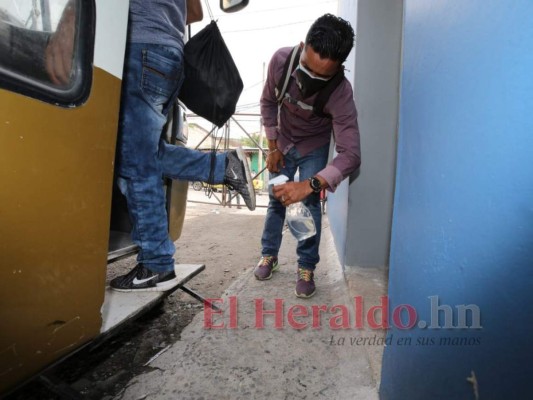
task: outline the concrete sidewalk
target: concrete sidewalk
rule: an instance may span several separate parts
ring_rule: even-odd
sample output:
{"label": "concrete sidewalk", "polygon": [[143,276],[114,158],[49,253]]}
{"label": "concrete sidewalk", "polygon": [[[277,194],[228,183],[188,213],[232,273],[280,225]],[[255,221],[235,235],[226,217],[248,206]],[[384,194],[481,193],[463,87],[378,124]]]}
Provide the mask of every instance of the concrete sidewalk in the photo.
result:
{"label": "concrete sidewalk", "polygon": [[[382,346],[355,344],[358,337],[383,337],[384,331],[366,331],[354,328],[354,296],[361,292],[365,292],[365,301],[376,298],[383,293],[384,271],[359,271],[351,269],[344,275],[339,264],[326,218],[325,217],[321,248],[321,261],[316,273],[317,293],[312,299],[299,299],[294,295],[296,254],[294,254],[295,240],[287,234],[279,256],[281,267],[270,281],[260,282],[255,279],[251,269],[246,270],[226,291],[220,304],[223,312],[206,319],[205,312],[198,314],[181,335],[181,339],[149,364],[153,371],[134,378],[116,399],[329,399],[352,400],[378,399],[378,385],[381,362]],[[336,330],[329,326],[331,322],[340,322],[340,307],[331,312],[321,312],[320,329],[313,327],[313,305],[330,308],[335,305],[344,305],[349,311],[351,328]],[[283,302],[282,328],[273,314],[262,315],[255,308],[267,311],[275,309],[277,300],[278,307]],[[300,305],[292,311],[301,315],[291,319],[289,311],[294,305]],[[208,329],[204,325],[210,321],[213,327],[224,325],[224,328]],[[307,326],[302,329],[295,329],[298,322]],[[264,321],[265,327],[258,329],[258,322]]]}

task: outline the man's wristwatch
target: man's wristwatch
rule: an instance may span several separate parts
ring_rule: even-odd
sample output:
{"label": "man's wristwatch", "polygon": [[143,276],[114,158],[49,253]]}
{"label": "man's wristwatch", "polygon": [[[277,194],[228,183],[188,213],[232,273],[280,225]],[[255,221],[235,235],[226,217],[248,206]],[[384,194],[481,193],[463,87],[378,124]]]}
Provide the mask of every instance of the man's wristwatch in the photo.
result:
{"label": "man's wristwatch", "polygon": [[322,189],[320,180],[316,177],[312,177],[308,179],[309,181],[310,186],[314,193],[320,193],[320,192]]}

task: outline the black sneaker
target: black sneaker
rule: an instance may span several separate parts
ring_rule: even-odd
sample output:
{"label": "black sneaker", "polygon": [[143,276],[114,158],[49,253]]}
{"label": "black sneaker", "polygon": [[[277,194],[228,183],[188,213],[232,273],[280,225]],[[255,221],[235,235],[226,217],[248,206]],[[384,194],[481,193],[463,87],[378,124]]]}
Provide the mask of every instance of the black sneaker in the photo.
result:
{"label": "black sneaker", "polygon": [[255,193],[250,172],[246,158],[241,147],[238,147],[237,149],[229,151],[227,154],[226,165],[226,169],[224,179],[224,183],[232,189],[238,192],[243,198],[247,207],[251,210],[255,210],[256,202]]}
{"label": "black sneaker", "polygon": [[174,271],[169,271],[160,273],[156,273],[146,268],[141,264],[139,264],[127,274],[115,278],[111,280],[110,285],[113,290],[124,292],[139,291],[165,291],[174,288],[179,283]]}

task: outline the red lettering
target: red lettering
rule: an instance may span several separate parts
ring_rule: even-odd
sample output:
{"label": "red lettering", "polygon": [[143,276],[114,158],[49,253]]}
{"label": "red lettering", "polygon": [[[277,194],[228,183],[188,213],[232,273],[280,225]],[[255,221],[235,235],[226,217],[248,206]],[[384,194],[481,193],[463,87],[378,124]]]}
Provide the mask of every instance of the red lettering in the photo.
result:
{"label": "red lettering", "polygon": [[313,305],[311,306],[312,310],[312,328],[315,329],[319,329],[322,327],[321,324],[321,317],[320,313],[323,312],[327,312],[327,306],[325,305]]}
{"label": "red lettering", "polygon": [[[380,296],[381,304],[376,306],[371,307],[368,311],[367,316],[367,320],[368,324],[371,329],[389,329],[388,313],[388,309],[389,305],[388,296]],[[381,318],[381,323],[377,323],[376,312],[380,310]]]}
{"label": "red lettering", "polygon": [[283,329],[283,309],[284,299],[275,299],[275,310],[263,310],[264,299],[255,299],[255,315],[256,319],[255,328],[258,329],[264,329],[264,315],[275,315],[275,320],[274,327],[277,329]]}
{"label": "red lettering", "polygon": [[330,318],[329,323],[330,328],[334,330],[337,329],[349,329],[350,325],[349,318],[349,313],[348,308],[344,305],[335,305],[331,307],[330,312],[334,313],[338,310],[341,310],[340,314]]}
{"label": "red lettering", "polygon": [[354,296],[355,310],[355,328],[358,329],[362,329],[364,328],[363,313],[364,312],[363,297],[361,296],[356,296],[355,298]]}
{"label": "red lettering", "polygon": [[212,304],[219,303],[223,303],[223,301],[220,297],[216,299],[207,299],[204,303],[204,329],[223,329],[225,326],[223,321],[218,325],[213,324],[213,314],[219,314],[219,315],[223,314],[223,310],[215,310],[209,305]]}
{"label": "red lettering", "polygon": [[230,296],[229,299],[229,303],[230,319],[228,328],[231,329],[237,329],[238,325],[237,310],[237,297],[235,296]]}
{"label": "red lettering", "polygon": [[307,322],[299,322],[294,319],[297,317],[308,317],[308,308],[302,305],[294,305],[289,308],[288,313],[288,317],[287,315],[289,325],[293,328],[299,330],[304,329],[308,326]]}
{"label": "red lettering", "polygon": [[[395,326],[399,329],[410,329],[416,324],[417,320],[417,313],[415,309],[411,306],[407,304],[399,304],[393,311],[393,321]],[[408,315],[408,319],[407,324],[404,325],[401,318],[401,314],[403,309],[407,311]]]}

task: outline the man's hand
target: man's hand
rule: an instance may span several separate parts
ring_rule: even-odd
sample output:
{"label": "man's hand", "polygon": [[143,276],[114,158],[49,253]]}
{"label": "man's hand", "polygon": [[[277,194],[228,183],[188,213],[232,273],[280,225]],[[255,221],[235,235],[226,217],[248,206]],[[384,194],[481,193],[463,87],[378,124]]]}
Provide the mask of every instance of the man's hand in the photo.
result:
{"label": "man's hand", "polygon": [[281,151],[280,151],[276,149],[275,151],[270,151],[267,156],[266,161],[266,166],[269,172],[274,173],[280,172],[280,168],[285,166],[284,157]]}
{"label": "man's hand", "polygon": [[307,197],[313,192],[310,186],[308,180],[301,182],[288,182],[284,184],[278,185],[273,187],[273,193],[276,198],[285,206],[304,200]]}
{"label": "man's hand", "polygon": [[46,70],[52,82],[58,85],[66,85],[70,83],[74,49],[76,12],[74,2],[69,1],[66,6],[61,19],[56,30],[51,36],[45,52],[45,62]]}

